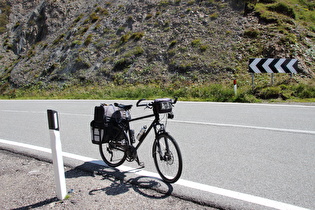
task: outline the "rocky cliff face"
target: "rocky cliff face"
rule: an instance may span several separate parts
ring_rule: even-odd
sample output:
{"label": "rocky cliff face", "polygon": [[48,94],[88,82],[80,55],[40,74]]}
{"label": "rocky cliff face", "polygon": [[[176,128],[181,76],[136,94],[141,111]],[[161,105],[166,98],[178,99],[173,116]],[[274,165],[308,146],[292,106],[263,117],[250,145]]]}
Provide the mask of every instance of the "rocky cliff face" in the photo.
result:
{"label": "rocky cliff face", "polygon": [[[113,82],[117,84],[128,83],[168,81],[175,76],[183,75],[191,80],[216,79],[218,75],[227,77],[235,73],[246,73],[248,59],[255,56],[276,57],[296,57],[300,59],[301,68],[308,74],[314,74],[314,35],[302,36],[303,42],[278,42],[284,37],[279,33],[271,36],[270,29],[258,17],[253,14],[244,15],[245,2],[241,1],[225,0],[221,1],[201,0],[186,1],[182,0],[167,1],[161,0],[120,0],[114,1],[88,0],[8,0],[2,3],[10,6],[7,29],[1,36],[1,62],[0,77],[2,86],[10,84],[16,87],[26,87],[36,84],[47,85],[51,82],[66,83],[94,83]],[[301,33],[306,34],[305,29],[292,24],[290,31],[296,37]]]}

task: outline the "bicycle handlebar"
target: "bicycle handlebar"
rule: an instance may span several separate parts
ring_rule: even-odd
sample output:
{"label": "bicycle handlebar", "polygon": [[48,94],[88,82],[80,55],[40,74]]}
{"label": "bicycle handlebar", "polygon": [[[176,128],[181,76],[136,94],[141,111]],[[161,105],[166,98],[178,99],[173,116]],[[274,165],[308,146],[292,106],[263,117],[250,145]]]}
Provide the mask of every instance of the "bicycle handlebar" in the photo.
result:
{"label": "bicycle handlebar", "polygon": [[137,107],[142,106],[147,106],[147,104],[139,104],[143,101],[147,99],[142,99],[138,100],[138,102],[136,104]]}
{"label": "bicycle handlebar", "polygon": [[172,102],[172,104],[176,104],[176,103],[178,99],[179,98],[175,96],[174,98],[175,98],[174,102]]}
{"label": "bicycle handlebar", "polygon": [[[143,104],[139,104],[143,101],[147,99],[141,99],[137,101],[136,105],[137,107],[144,106],[149,107],[147,106],[152,106],[154,102],[147,103]],[[177,104],[176,103],[178,99],[177,97],[174,97],[174,101],[173,99],[171,103],[173,104]]]}

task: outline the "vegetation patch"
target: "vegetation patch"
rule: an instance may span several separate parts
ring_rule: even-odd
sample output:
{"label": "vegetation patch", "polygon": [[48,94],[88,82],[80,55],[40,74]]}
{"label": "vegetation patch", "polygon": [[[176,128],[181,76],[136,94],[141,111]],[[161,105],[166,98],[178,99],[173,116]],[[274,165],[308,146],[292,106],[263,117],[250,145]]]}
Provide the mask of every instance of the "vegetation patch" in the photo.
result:
{"label": "vegetation patch", "polygon": [[10,13],[10,8],[11,10],[9,3],[8,5],[7,1],[1,1],[0,4],[0,11],[1,9],[0,18],[0,34],[4,33],[6,30],[6,24],[8,24],[8,17]]}
{"label": "vegetation patch", "polygon": [[269,6],[268,5],[268,9],[271,11],[274,11],[278,13],[283,14],[294,19],[296,18],[296,15],[293,9],[294,8],[292,8],[288,5],[284,3],[280,2]]}
{"label": "vegetation patch", "polygon": [[[310,102],[315,102],[315,86],[314,81],[310,80],[307,83],[299,79],[293,79],[283,75],[278,75],[275,79],[274,85],[271,85],[268,75],[257,75],[254,86],[249,82],[249,78],[239,78],[237,93],[235,95],[233,81],[221,81],[209,83],[207,80],[203,81],[199,80],[197,75],[192,72],[183,77],[175,73],[170,81],[164,81],[158,79],[154,82],[150,81],[149,82],[143,81],[139,83],[135,83],[130,78],[128,71],[126,67],[132,63],[132,61],[124,58],[115,62],[118,70],[112,74],[112,81],[105,81],[93,82],[85,79],[83,74],[81,78],[69,82],[62,83],[56,82],[48,84],[41,82],[15,89],[11,88],[8,83],[0,83],[0,99],[97,99],[130,99],[168,97],[178,96],[180,100],[201,101],[241,102],[252,103],[250,102],[273,101],[281,102],[290,101],[301,102],[305,101]],[[144,71],[142,75],[149,75],[155,69],[151,67]],[[56,77],[56,81],[63,80],[63,75]],[[89,65],[82,60],[81,63],[85,68]],[[159,75],[155,75],[155,77],[159,79]],[[106,70],[109,74],[111,72]]]}
{"label": "vegetation patch", "polygon": [[116,61],[115,61],[113,69],[113,71],[120,71],[124,69],[129,67],[132,63],[133,65],[133,60],[129,58],[123,58],[121,59],[120,59]]}
{"label": "vegetation patch", "polygon": [[[159,0],[157,1],[139,1],[136,6],[131,1],[118,2],[88,1],[80,7],[73,7],[68,15],[60,13],[60,18],[50,20],[53,14],[47,14],[45,23],[49,31],[47,37],[42,43],[33,44],[38,29],[35,21],[31,32],[24,28],[28,22],[27,18],[21,18],[18,22],[10,23],[10,31],[2,35],[3,39],[0,59],[4,70],[0,75],[0,93],[12,98],[35,97],[39,93],[39,97],[68,98],[116,98],[161,97],[178,96],[185,100],[256,102],[263,100],[298,100],[302,97],[312,100],[314,91],[311,84],[306,83],[314,72],[314,36],[315,27],[314,0],[269,0],[249,1],[251,12],[242,13],[243,2],[237,1],[203,0]],[[251,79],[248,73],[248,59],[257,57],[274,57],[299,58],[299,68],[307,70],[298,82],[291,81],[286,83],[276,82],[271,86],[267,75],[256,75],[254,88],[250,83]],[[240,82],[237,95],[233,92],[232,78],[238,78]],[[66,7],[63,1],[55,1],[55,10]],[[56,88],[57,93],[50,95],[50,88]],[[101,90],[108,87],[108,93],[104,95]],[[7,10],[0,8],[3,15]]]}
{"label": "vegetation patch", "polygon": [[289,22],[288,17],[303,24],[309,27],[309,29],[314,31],[315,25],[315,5],[314,1],[304,0],[264,0],[260,1],[254,5],[249,3],[249,7],[254,9],[260,17],[263,20],[268,23],[272,23],[276,22],[278,23]]}
{"label": "vegetation patch", "polygon": [[259,36],[260,32],[260,31],[256,29],[251,28],[244,31],[244,36],[250,38],[257,38]]}

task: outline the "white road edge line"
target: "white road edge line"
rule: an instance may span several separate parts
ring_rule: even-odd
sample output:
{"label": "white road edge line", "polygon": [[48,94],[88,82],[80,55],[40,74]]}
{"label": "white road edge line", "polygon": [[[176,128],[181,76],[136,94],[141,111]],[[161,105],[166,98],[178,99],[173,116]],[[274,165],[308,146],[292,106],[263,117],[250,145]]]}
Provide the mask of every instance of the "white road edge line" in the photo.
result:
{"label": "white road edge line", "polygon": [[297,133],[306,134],[310,134],[315,135],[315,131],[303,130],[288,129],[276,128],[267,127],[251,126],[244,125],[230,124],[213,123],[205,122],[188,121],[176,120],[172,120],[172,122],[183,123],[189,124],[206,125],[216,126],[225,127],[230,127],[245,128],[250,129],[267,130],[284,132]]}
{"label": "white road edge line", "polygon": [[[244,201],[251,203],[273,208],[277,209],[296,210],[307,210],[306,208],[300,207],[285,203],[247,194],[225,189],[207,185],[186,180],[181,179],[175,184],[179,185],[199,190],[236,199]],[[51,149],[23,143],[0,139],[0,143],[5,144],[16,146],[39,151],[47,153],[51,153]],[[95,159],[83,156],[65,152],[63,152],[63,156],[66,157],[86,162],[91,162],[100,165],[106,165],[102,161]],[[135,171],[134,173],[136,174],[159,178],[158,174],[154,173],[125,166],[118,167],[118,169],[122,171]]]}

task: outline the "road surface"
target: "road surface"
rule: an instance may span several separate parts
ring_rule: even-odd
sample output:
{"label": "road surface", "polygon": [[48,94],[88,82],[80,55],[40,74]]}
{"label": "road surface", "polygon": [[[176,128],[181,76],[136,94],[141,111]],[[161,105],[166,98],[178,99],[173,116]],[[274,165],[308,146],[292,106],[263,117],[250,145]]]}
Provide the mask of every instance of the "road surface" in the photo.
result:
{"label": "road surface", "polygon": [[[249,104],[225,103],[187,102],[179,102],[174,107],[175,118],[168,121],[167,129],[177,141],[182,151],[184,165],[182,177],[174,189],[174,193],[195,197],[200,200],[222,207],[226,206],[238,208],[287,208],[285,207],[315,209],[315,106],[297,105]],[[89,124],[93,117],[94,106],[98,105],[102,102],[113,103],[114,101],[80,100],[1,100],[0,105],[0,140],[7,140],[34,145],[50,149],[50,141],[47,118],[47,109],[58,110],[60,123],[60,131],[63,151],[95,159],[100,159],[97,145],[93,145],[90,140],[90,131]],[[156,172],[151,154],[152,142],[148,137],[139,150],[139,159],[145,163],[145,171]],[[119,101],[122,103],[135,105],[130,113],[135,117],[151,111],[135,107],[136,101]],[[137,133],[144,124],[149,125],[151,121],[147,119],[131,124]],[[135,162],[123,164],[128,167],[138,167]]]}

